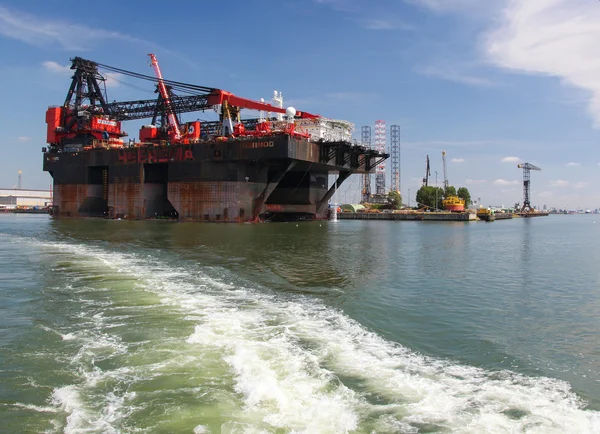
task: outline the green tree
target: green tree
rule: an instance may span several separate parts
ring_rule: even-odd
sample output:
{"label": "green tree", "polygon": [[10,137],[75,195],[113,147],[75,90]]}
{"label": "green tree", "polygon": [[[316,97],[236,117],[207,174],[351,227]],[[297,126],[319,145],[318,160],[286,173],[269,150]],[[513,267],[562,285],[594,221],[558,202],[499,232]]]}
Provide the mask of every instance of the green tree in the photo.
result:
{"label": "green tree", "polygon": [[454,186],[448,186],[445,191],[445,197],[454,196],[458,195],[457,194],[456,190]]}
{"label": "green tree", "polygon": [[459,197],[465,200],[465,206],[468,206],[472,204],[470,193],[466,187],[460,187],[457,192],[458,197]]}
{"label": "green tree", "polygon": [[[419,207],[424,205],[433,208],[442,209],[442,200],[444,196],[444,191],[441,187],[427,186],[423,186],[417,191],[416,198]],[[437,206],[436,203],[436,195],[437,197]]]}
{"label": "green tree", "polygon": [[402,200],[400,192],[396,191],[389,191],[387,200],[389,205],[391,205],[391,208],[396,210],[401,209],[402,205]]}

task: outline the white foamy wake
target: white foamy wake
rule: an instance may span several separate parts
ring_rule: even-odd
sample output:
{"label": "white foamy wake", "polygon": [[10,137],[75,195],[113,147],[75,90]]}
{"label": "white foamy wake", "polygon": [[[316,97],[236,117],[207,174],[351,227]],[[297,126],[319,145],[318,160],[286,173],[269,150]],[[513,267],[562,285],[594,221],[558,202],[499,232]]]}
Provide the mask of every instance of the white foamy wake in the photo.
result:
{"label": "white foamy wake", "polygon": [[[233,428],[243,431],[259,431],[279,428],[296,432],[408,432],[427,431],[560,433],[565,432],[600,432],[600,416],[598,412],[585,410],[567,383],[555,379],[528,377],[505,371],[492,372],[422,356],[370,332],[340,312],[327,307],[310,298],[283,299],[233,283],[234,277],[221,270],[222,277],[209,276],[191,263],[188,268],[170,266],[157,258],[107,252],[100,249],[67,244],[48,244],[47,248],[62,250],[124,275],[135,277],[141,290],[155,293],[166,307],[179,311],[196,324],[194,332],[184,340],[200,359],[205,352],[218,352],[230,368],[235,388],[243,403],[235,423],[226,421],[228,416],[223,415],[223,430]],[[118,429],[119,423],[133,410],[127,406],[132,395],[121,393],[106,397],[101,410],[91,414],[82,394],[103,379],[120,375],[122,381],[136,382],[134,367],[109,372],[91,369],[84,373],[84,384],[68,386],[55,390],[53,403],[69,414],[66,432],[92,428],[107,432]],[[89,345],[104,345],[118,352],[127,350],[111,332],[99,315],[96,335],[82,336],[82,358],[90,351]],[[197,432],[209,431],[204,425],[197,425]],[[65,334],[65,340],[79,337]]]}

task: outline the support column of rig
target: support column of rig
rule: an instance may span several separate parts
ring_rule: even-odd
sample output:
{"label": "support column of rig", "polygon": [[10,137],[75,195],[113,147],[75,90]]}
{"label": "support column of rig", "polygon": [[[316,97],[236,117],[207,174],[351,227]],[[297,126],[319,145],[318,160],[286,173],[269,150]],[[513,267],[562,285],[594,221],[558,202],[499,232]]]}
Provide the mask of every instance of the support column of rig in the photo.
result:
{"label": "support column of rig", "polygon": [[[361,202],[369,202],[371,195],[371,173],[366,173],[362,176],[361,195]],[[371,126],[361,126],[361,145],[371,150]]]}
{"label": "support column of rig", "polygon": [[400,125],[391,125],[390,130],[390,143],[391,165],[391,190],[399,192],[401,187],[400,182]]}
{"label": "support column of rig", "polygon": [[[378,152],[385,153],[386,151],[386,125],[385,120],[377,120],[375,124],[375,148]],[[376,194],[382,196],[386,194],[385,181],[385,160],[376,166]]]}

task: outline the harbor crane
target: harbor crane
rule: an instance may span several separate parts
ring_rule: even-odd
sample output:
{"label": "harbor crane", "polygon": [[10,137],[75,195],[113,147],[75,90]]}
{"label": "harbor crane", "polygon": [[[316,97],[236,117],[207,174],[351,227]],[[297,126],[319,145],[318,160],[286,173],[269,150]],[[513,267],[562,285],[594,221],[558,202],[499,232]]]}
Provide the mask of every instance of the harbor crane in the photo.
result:
{"label": "harbor crane", "polygon": [[521,212],[531,211],[532,209],[530,202],[530,171],[532,170],[541,171],[542,169],[532,164],[528,163],[520,163],[517,167],[523,170],[523,205],[521,208]]}
{"label": "harbor crane", "polygon": [[431,177],[430,164],[429,157],[427,154],[426,159],[426,171],[425,176],[423,179],[423,186],[427,187],[428,185],[428,180],[430,175]]}

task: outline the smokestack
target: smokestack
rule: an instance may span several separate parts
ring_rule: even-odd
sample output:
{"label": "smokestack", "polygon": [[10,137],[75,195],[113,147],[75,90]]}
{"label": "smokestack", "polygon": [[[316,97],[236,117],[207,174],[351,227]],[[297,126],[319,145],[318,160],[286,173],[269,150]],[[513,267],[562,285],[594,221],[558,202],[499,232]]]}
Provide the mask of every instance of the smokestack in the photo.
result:
{"label": "smokestack", "polygon": [[22,187],[22,172],[20,169],[18,172],[18,187],[16,188],[21,189]]}

